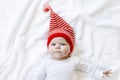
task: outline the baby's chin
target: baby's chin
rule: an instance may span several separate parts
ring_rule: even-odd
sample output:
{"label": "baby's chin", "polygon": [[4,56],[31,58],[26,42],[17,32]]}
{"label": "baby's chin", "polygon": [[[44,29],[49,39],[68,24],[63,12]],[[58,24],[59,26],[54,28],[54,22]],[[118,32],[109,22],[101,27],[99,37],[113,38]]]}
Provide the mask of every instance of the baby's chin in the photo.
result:
{"label": "baby's chin", "polygon": [[54,56],[57,58],[59,58],[63,55],[61,53],[57,52],[55,54],[54,52]]}

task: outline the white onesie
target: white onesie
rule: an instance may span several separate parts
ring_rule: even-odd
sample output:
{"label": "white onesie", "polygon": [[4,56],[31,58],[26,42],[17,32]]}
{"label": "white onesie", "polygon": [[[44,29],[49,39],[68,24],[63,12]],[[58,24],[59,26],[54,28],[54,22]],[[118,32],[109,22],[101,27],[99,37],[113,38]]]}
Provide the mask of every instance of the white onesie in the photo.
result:
{"label": "white onesie", "polygon": [[101,78],[102,78],[103,72],[103,70],[102,70],[96,66],[94,66],[86,62],[82,61],[75,57],[67,58],[69,59],[59,61],[55,60],[54,60],[49,57],[50,58],[45,59],[41,64],[41,65],[36,68],[32,70],[32,72],[28,75],[27,80],[73,80],[73,74],[75,70],[79,70],[87,73],[93,76],[98,79]]}

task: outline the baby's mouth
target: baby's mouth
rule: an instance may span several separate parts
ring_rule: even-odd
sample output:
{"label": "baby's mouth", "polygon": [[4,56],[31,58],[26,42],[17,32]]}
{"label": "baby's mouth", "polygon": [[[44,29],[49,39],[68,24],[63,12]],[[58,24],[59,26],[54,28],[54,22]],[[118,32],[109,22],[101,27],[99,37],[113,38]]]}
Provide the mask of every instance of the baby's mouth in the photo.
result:
{"label": "baby's mouth", "polygon": [[55,51],[55,53],[53,53],[57,56],[60,56],[61,54],[61,52],[59,51]]}
{"label": "baby's mouth", "polygon": [[61,51],[54,51],[57,53],[61,53]]}

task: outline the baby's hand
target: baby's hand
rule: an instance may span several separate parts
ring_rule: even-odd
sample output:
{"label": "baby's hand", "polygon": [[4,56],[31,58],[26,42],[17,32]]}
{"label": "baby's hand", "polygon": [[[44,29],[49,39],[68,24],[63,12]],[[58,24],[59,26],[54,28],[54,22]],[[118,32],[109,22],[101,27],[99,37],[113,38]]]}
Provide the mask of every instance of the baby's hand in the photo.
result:
{"label": "baby's hand", "polygon": [[103,72],[103,77],[109,77],[112,72],[112,70],[108,70]]}

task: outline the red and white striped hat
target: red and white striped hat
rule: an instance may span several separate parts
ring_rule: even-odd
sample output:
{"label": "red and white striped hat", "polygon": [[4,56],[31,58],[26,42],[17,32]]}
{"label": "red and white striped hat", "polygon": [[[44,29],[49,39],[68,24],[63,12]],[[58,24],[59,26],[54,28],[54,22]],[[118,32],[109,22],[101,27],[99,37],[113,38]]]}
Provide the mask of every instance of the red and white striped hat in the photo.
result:
{"label": "red and white striped hat", "polygon": [[69,43],[70,47],[70,51],[72,52],[74,48],[75,39],[74,34],[73,28],[61,17],[56,13],[52,10],[52,8],[47,4],[49,3],[45,3],[44,7],[44,11],[46,12],[50,11],[50,25],[48,37],[47,44],[48,47],[49,45],[49,44],[53,38],[57,37],[61,37],[65,38],[68,43]]}

